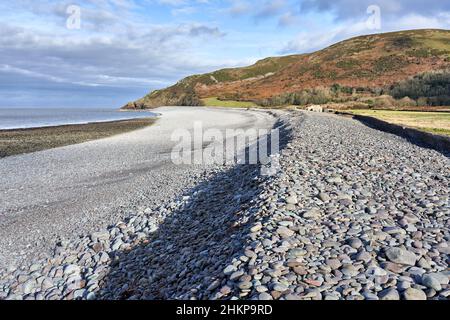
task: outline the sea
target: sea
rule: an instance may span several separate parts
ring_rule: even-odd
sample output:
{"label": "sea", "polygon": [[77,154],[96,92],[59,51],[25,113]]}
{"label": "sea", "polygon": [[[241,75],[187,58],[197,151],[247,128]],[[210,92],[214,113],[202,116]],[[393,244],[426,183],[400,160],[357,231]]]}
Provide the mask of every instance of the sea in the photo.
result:
{"label": "sea", "polygon": [[134,119],[152,117],[158,116],[157,114],[146,111],[120,111],[109,108],[35,108],[4,108],[0,107],[0,129],[14,129],[31,128],[55,126],[71,124],[80,124]]}

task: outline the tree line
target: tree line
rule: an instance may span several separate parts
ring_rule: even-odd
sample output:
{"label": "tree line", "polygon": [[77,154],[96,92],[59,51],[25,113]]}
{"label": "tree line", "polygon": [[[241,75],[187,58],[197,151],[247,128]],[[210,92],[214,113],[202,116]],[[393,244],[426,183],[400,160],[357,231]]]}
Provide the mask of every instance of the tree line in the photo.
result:
{"label": "tree line", "polygon": [[255,102],[262,106],[271,107],[285,105],[297,105],[302,106],[310,104],[344,103],[351,101],[355,101],[364,103],[371,107],[421,106],[439,106],[450,105],[450,70],[441,70],[439,71],[433,71],[421,74],[388,87],[383,88],[353,87],[343,86],[336,84],[328,88],[321,87],[283,94],[267,99],[259,100]]}

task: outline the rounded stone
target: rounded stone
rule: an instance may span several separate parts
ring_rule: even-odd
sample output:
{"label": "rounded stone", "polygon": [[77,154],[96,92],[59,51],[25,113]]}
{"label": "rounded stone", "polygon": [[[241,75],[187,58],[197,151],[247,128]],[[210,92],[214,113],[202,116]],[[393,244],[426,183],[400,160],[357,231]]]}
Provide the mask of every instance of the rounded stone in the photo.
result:
{"label": "rounded stone", "polygon": [[273,297],[269,294],[267,292],[263,292],[259,294],[258,299],[262,301],[269,301],[273,300]]}
{"label": "rounded stone", "polygon": [[388,248],[390,249],[386,250],[386,255],[388,259],[392,262],[399,264],[413,266],[416,264],[417,258],[415,254],[407,250],[400,248]]}
{"label": "rounded stone", "polygon": [[423,285],[438,292],[442,290],[442,286],[439,280],[439,278],[432,274],[424,274],[421,281]]}
{"label": "rounded stone", "polygon": [[403,296],[405,300],[416,300],[414,301],[423,300],[427,300],[427,297],[425,292],[419,289],[411,288],[409,288],[404,291]]}
{"label": "rounded stone", "polygon": [[361,240],[357,238],[353,238],[348,240],[348,244],[353,248],[355,249],[359,249],[363,244]]}
{"label": "rounded stone", "polygon": [[393,288],[389,288],[382,291],[378,294],[378,296],[380,299],[381,300],[400,300],[400,296],[397,290]]}

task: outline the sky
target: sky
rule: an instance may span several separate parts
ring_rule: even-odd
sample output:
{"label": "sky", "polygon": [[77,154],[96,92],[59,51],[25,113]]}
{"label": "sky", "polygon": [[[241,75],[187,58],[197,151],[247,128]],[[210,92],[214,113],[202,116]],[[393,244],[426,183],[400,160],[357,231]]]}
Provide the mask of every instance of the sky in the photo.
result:
{"label": "sky", "polygon": [[264,0],[260,1],[240,0],[75,0],[68,1],[35,0],[0,1],[0,107],[106,107],[117,108],[146,94],[152,90],[166,87],[189,75],[208,72],[222,68],[249,65],[264,57],[312,52],[353,36],[399,30],[430,28],[450,29],[450,1],[436,0],[333,0]]}

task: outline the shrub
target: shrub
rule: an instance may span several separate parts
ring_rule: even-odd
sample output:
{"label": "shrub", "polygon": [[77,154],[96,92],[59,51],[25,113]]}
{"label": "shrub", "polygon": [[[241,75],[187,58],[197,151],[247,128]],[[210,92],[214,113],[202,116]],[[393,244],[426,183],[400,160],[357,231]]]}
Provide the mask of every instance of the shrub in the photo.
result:
{"label": "shrub", "polygon": [[380,58],[374,62],[373,69],[378,73],[383,73],[393,71],[402,67],[403,67],[409,63],[406,60],[400,56],[394,55],[389,55],[391,56],[386,56]]}
{"label": "shrub", "polygon": [[336,63],[336,66],[341,69],[348,70],[350,70],[355,69],[355,68],[360,66],[360,62],[354,59],[350,59],[346,60],[343,60]]}
{"label": "shrub", "polygon": [[401,99],[396,101],[396,106],[402,107],[406,107],[417,106],[417,102],[414,100],[408,97],[405,97]]}
{"label": "shrub", "polygon": [[387,95],[383,95],[378,97],[377,96],[374,100],[373,105],[374,108],[386,109],[393,108],[395,104],[395,100],[391,96]]}
{"label": "shrub", "polygon": [[420,106],[427,106],[428,104],[428,98],[424,97],[420,97],[417,101],[417,105]]}

